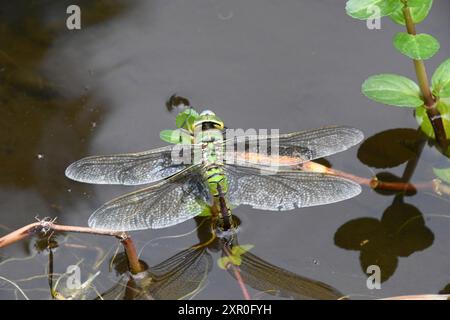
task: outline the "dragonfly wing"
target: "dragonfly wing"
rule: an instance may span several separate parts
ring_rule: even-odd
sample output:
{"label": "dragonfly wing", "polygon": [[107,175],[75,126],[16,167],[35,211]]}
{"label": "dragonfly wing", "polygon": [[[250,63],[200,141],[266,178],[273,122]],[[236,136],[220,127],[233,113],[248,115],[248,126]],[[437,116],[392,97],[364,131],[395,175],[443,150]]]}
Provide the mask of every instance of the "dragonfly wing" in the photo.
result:
{"label": "dragonfly wing", "polygon": [[[248,252],[241,256],[241,263],[239,267],[244,282],[255,289],[275,296],[293,299],[307,300],[311,299],[330,300],[336,300],[345,295],[330,286],[324,283],[298,275],[274,265],[271,264]],[[231,275],[235,278],[235,273],[228,269]]]}
{"label": "dragonfly wing", "polygon": [[[207,277],[213,266],[213,260],[206,248],[189,248],[178,253],[174,256],[151,268],[152,276],[151,280],[148,285],[143,287],[145,293],[155,299],[162,300],[189,299],[196,295],[205,285]],[[146,298],[143,294],[137,298]]]}
{"label": "dragonfly wing", "polygon": [[78,181],[87,183],[104,184],[111,184],[134,185],[145,184],[157,181],[172,175],[186,168],[186,165],[175,161],[172,152],[177,152],[181,149],[185,152],[193,153],[194,145],[174,145],[151,150],[145,152],[113,155],[95,156],[84,158],[73,163],[66,169],[65,173],[68,178]]}
{"label": "dragonfly wing", "polygon": [[226,160],[243,165],[248,164],[270,165],[281,166],[290,166],[324,157],[346,150],[362,141],[364,137],[363,133],[359,130],[355,128],[343,126],[332,126],[318,129],[287,134],[273,135],[246,135],[237,136],[232,139],[225,139],[227,154]]}
{"label": "dragonfly wing", "polygon": [[257,209],[280,211],[291,210],[295,208],[307,207],[332,203],[348,199],[358,195],[361,191],[360,185],[352,181],[343,178],[320,173],[291,170],[275,170],[259,169],[255,167],[248,167],[236,165],[225,165],[224,170],[229,184],[228,193],[228,197],[231,203],[237,205],[249,205]]}
{"label": "dragonfly wing", "polygon": [[89,227],[112,230],[126,231],[163,228],[183,222],[201,213],[211,201],[209,190],[200,173],[200,164],[192,166],[177,174],[159,183],[135,192],[117,198],[105,204],[94,212],[89,219]]}

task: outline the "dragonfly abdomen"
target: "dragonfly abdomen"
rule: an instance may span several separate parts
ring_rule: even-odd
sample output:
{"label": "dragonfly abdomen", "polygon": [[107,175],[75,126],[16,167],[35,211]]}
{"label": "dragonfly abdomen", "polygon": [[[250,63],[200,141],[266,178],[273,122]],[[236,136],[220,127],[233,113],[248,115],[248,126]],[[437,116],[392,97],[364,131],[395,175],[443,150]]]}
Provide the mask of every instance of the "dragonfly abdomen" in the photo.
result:
{"label": "dragonfly abdomen", "polygon": [[222,168],[218,165],[214,164],[211,164],[206,167],[205,173],[205,177],[208,183],[209,189],[211,194],[214,198],[214,205],[216,210],[219,214],[218,221],[218,227],[224,230],[229,230],[232,226],[231,210],[227,200],[226,195],[228,191],[228,183],[225,175]]}

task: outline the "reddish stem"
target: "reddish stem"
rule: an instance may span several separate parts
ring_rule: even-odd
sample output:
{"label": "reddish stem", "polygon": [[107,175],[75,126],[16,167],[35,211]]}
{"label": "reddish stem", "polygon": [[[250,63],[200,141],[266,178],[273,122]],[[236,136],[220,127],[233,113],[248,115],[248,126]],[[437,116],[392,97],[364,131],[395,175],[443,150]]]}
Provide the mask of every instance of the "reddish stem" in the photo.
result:
{"label": "reddish stem", "polygon": [[442,193],[450,195],[450,186],[447,185],[441,182],[437,179],[427,182],[422,182],[413,184],[409,182],[387,182],[379,180],[375,177],[369,179],[327,167],[312,161],[301,164],[300,169],[302,170],[329,174],[345,178],[353,181],[361,185],[365,185],[375,190],[390,190],[402,192],[421,190],[430,190],[438,194],[442,194]]}
{"label": "reddish stem", "polygon": [[251,300],[251,298],[249,294],[242,278],[240,272],[239,268],[229,263],[229,264],[233,270],[235,276],[237,280],[244,297],[245,300]]}
{"label": "reddish stem", "polygon": [[[241,275],[240,272],[239,268],[230,262],[228,262],[226,266],[226,268],[231,269],[233,269],[232,270],[239,285],[245,300],[251,300],[250,294],[249,294]],[[223,247],[225,253],[229,258],[231,255],[231,253],[229,249],[225,244]]]}
{"label": "reddish stem", "polygon": [[120,239],[128,259],[130,271],[134,274],[144,271],[139,261],[137,253],[133,243],[130,237],[126,233],[109,230],[97,229],[86,227],[73,226],[59,225],[47,220],[43,220],[29,224],[6,235],[0,238],[0,248],[3,248],[28,237],[29,236],[42,232],[46,233],[50,231],[59,232],[71,232],[92,234],[99,235],[113,236]]}

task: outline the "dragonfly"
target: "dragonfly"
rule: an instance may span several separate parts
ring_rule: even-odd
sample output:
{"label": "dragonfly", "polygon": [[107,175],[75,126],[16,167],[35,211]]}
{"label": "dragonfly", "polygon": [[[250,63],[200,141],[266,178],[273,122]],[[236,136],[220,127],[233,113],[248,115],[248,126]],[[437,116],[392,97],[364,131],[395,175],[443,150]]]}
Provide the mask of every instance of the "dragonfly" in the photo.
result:
{"label": "dragonfly", "polygon": [[109,201],[93,212],[88,221],[89,226],[95,228],[122,231],[165,228],[185,221],[200,215],[211,215],[216,230],[226,231],[233,228],[232,209],[240,205],[247,205],[257,209],[281,212],[307,207],[333,203],[354,197],[362,191],[360,185],[348,179],[325,173],[307,171],[298,169],[301,164],[346,150],[362,141],[364,137],[360,129],[344,126],[333,126],[285,134],[241,134],[230,137],[222,120],[213,112],[208,109],[198,114],[192,107],[177,116],[177,125],[179,129],[171,131],[172,138],[164,140],[175,144],[138,153],[90,156],[74,162],[64,172],[68,178],[84,183],[103,184],[135,185],[150,184],[146,187]]}

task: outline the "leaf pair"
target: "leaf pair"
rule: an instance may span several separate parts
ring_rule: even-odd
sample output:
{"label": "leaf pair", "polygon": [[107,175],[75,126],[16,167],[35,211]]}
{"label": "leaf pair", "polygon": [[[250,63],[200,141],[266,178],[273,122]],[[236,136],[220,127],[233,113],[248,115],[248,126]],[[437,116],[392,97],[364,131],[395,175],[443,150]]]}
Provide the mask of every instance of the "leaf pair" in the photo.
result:
{"label": "leaf pair", "polygon": [[163,141],[174,144],[192,144],[192,136],[187,132],[191,132],[193,128],[192,127],[194,122],[198,119],[199,115],[193,108],[189,108],[177,114],[176,121],[176,126],[180,129],[172,130],[162,130],[160,133],[160,137]]}
{"label": "leaf pair", "polygon": [[255,246],[251,245],[240,245],[238,246],[234,246],[231,250],[231,254],[220,258],[217,262],[219,267],[222,269],[227,270],[230,264],[237,266],[241,265],[242,260],[241,256],[250,250]]}
{"label": "leaf pair", "polygon": [[397,10],[401,9],[403,5],[400,0],[349,0],[346,4],[346,11],[348,15],[352,17],[357,19],[364,20],[370,19],[379,18],[390,15]]}
{"label": "leaf pair", "polygon": [[[421,23],[428,15],[431,9],[434,0],[408,0],[408,7],[410,7],[410,12],[412,19],[415,24]],[[404,17],[403,8],[399,8],[388,16],[396,23],[400,25],[406,25],[405,19]]]}
{"label": "leaf pair", "polygon": [[[401,25],[406,25],[403,12],[404,4],[399,0],[348,0],[346,6],[346,11],[348,15],[354,18],[362,20],[373,19],[388,16],[395,22]],[[426,18],[433,4],[433,0],[407,0],[407,6],[409,7],[412,19],[414,23],[420,23]]]}

